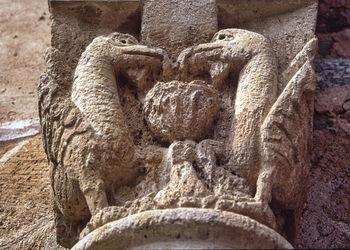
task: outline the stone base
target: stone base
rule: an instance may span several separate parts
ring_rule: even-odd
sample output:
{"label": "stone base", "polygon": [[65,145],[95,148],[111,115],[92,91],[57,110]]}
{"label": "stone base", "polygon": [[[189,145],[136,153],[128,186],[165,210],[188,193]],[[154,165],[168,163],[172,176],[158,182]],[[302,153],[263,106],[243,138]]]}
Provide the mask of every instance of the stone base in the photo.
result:
{"label": "stone base", "polygon": [[93,231],[76,244],[72,249],[124,249],[128,248],[137,249],[170,249],[174,248],[189,249],[197,248],[200,249],[218,249],[236,248],[241,249],[245,248],[256,249],[266,248],[271,249],[275,248],[280,249],[293,249],[292,245],[280,235],[271,229],[247,217],[233,213],[209,209],[181,208],[176,209],[154,210],[144,212],[126,217],[122,219],[109,223]]}

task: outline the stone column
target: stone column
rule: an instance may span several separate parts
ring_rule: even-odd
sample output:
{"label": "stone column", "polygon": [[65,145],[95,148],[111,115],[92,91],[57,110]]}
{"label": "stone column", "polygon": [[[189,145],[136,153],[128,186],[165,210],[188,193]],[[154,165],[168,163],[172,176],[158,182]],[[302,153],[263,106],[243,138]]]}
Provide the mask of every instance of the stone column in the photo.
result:
{"label": "stone column", "polygon": [[303,204],[309,166],[308,150],[311,136],[315,79],[313,64],[316,53],[317,41],[314,37],[317,6],[317,0],[296,1],[292,0],[202,0],[153,0],[137,1],[115,0],[65,1],[49,0],[52,22],[52,42],[46,56],[48,71],[41,77],[39,87],[39,111],[43,141],[51,171],[57,240],[60,245],[73,249],[152,248],[291,248]]}

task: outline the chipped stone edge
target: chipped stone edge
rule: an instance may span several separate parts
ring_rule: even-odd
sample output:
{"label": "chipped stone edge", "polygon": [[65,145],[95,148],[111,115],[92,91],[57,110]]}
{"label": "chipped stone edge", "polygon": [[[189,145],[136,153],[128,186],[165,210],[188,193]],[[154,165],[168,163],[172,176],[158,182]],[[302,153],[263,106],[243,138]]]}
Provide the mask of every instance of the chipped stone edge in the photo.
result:
{"label": "chipped stone edge", "polygon": [[[81,240],[72,248],[73,250],[84,249],[103,249],[111,247],[118,249],[131,248],[131,249],[156,248],[160,249],[169,246],[186,247],[227,248],[237,247],[242,248],[249,248],[253,247],[287,249],[293,249],[293,246],[279,234],[270,228],[248,217],[230,212],[220,211],[209,209],[177,208],[175,209],[151,210],[128,216],[119,220],[108,223],[95,230],[86,236]],[[207,239],[204,239],[199,233],[206,231]],[[176,237],[172,234],[182,234],[182,237]],[[164,227],[169,228],[169,230],[164,230]],[[215,239],[210,239],[210,235]],[[144,236],[148,233],[148,237]]]}

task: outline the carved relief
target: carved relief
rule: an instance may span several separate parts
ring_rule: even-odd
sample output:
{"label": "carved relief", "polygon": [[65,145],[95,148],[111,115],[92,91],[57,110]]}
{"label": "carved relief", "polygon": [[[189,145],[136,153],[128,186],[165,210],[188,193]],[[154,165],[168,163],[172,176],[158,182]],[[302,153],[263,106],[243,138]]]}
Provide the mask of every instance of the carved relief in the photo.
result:
{"label": "carved relief", "polygon": [[247,216],[278,231],[278,224],[270,205],[272,200],[291,210],[300,208],[303,200],[296,194],[303,191],[308,172],[307,159],[308,143],[311,133],[313,105],[314,75],[312,64],[315,56],[316,40],[312,37],[282,74],[270,40],[261,34],[243,29],[224,29],[217,32],[209,43],[204,43],[184,49],[173,62],[165,50],[141,45],[133,36],[116,32],[95,38],[86,48],[76,66],[71,91],[60,87],[49,75],[43,78],[39,86],[39,107],[44,145],[51,168],[51,180],[54,193],[57,233],[59,243],[70,248],[80,239],[95,229],[109,222],[146,211],[158,209],[187,207],[212,209],[231,212]]}

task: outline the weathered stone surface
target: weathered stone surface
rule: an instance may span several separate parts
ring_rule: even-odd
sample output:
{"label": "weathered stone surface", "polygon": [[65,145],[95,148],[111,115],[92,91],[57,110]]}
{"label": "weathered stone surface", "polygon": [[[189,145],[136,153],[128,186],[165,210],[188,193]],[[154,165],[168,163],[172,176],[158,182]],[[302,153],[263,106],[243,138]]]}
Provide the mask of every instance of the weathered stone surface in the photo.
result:
{"label": "weathered stone surface", "polygon": [[187,47],[200,44],[209,41],[217,30],[218,26],[217,21],[216,0],[203,0],[199,1],[185,0],[144,0],[141,35],[141,42],[146,45],[166,49],[171,58],[175,60],[180,52]]}
{"label": "weathered stone surface", "polygon": [[334,57],[350,58],[350,50],[348,45],[350,37],[349,35],[350,21],[350,1],[346,0],[319,0],[319,11],[317,28],[318,36],[320,40],[320,56],[327,58],[336,58]]}
{"label": "weathered stone surface", "polygon": [[279,78],[279,94],[283,89],[289,80],[285,80],[282,76],[285,70],[288,70],[292,61],[302,49],[306,43],[314,37],[316,27],[317,9],[317,2],[310,0],[302,1],[260,0],[256,1],[224,0],[218,0],[219,29],[230,28],[238,28],[256,32],[263,35],[271,41],[272,47],[277,58]]}
{"label": "weathered stone surface", "polygon": [[247,217],[232,213],[205,209],[177,208],[179,209],[169,209],[148,211],[113,222],[107,224],[90,234],[78,243],[73,249],[108,249],[112,248],[125,249],[159,249],[170,248],[193,249],[195,248],[218,249],[246,249],[292,249],[292,247],[285,239],[269,228],[258,223],[252,220]]}
{"label": "weathered stone surface", "polygon": [[141,6],[139,1],[49,1],[50,12],[52,21],[51,24],[51,48],[46,54],[47,67],[50,74],[60,86],[67,88],[71,87],[75,68],[82,53],[91,42],[95,38],[100,35],[110,34],[114,31],[118,31],[122,33],[127,33],[137,37],[139,36],[139,32],[141,20]]}
{"label": "weathered stone surface", "polygon": [[340,55],[346,58],[349,58],[350,56],[350,52],[348,46],[348,45],[350,42],[350,28],[347,28],[340,32],[333,34],[333,38],[335,41],[334,46],[333,44],[334,51],[338,56]]}
{"label": "weathered stone surface", "polygon": [[346,85],[350,83],[350,59],[344,59],[338,58],[340,59],[319,59],[316,66],[317,78],[317,88],[322,89],[327,88],[331,88],[333,87]]}
{"label": "weathered stone surface", "polygon": [[343,104],[342,106],[345,111],[349,111],[350,109],[350,100],[346,100]]}
{"label": "weathered stone surface", "polygon": [[346,119],[350,124],[350,111],[348,111],[350,110],[346,111],[344,115],[344,119]]}
{"label": "weathered stone surface", "polygon": [[[307,199],[303,211],[301,220],[299,226],[299,231],[295,247],[300,248],[349,248],[349,223],[350,219],[348,198],[350,193],[349,178],[350,155],[349,152],[349,129],[350,125],[349,112],[344,109],[348,104],[346,97],[349,92],[349,79],[346,72],[348,60],[339,58],[337,59],[325,59],[319,60],[317,69],[318,73],[318,86],[315,97],[315,107],[326,107],[321,114],[316,108],[314,118],[314,130],[312,144],[310,178],[308,188]],[[324,71],[320,71],[321,66]]]}
{"label": "weathered stone surface", "polygon": [[163,140],[171,143],[176,140],[198,140],[204,137],[210,130],[217,115],[219,107],[219,100],[217,91],[211,86],[205,86],[205,82],[199,81],[194,81],[190,83],[185,83],[173,81],[168,83],[158,82],[148,93],[145,99],[144,110],[145,117],[149,127],[153,133]]}
{"label": "weathered stone surface", "polygon": [[[350,238],[349,234],[350,226],[349,201],[350,187],[349,183],[350,171],[349,167],[350,165],[349,151],[350,141],[350,124],[346,114],[343,110],[339,110],[339,106],[338,102],[333,104],[334,93],[349,93],[349,84],[344,86],[325,89],[316,94],[316,103],[326,103],[329,111],[322,113],[315,113],[315,120],[313,138],[313,147],[311,153],[312,166],[310,172],[310,182],[308,187],[307,200],[303,212],[296,246],[302,248],[348,248]],[[327,101],[327,92],[329,89],[329,93]]]}
{"label": "weathered stone surface", "polygon": [[[72,101],[68,100],[63,88],[54,82],[50,76],[43,75],[39,87],[39,109],[41,120],[44,145],[51,165],[51,176],[55,199],[54,209],[56,213],[57,230],[59,243],[65,246],[71,246],[72,242],[77,240],[77,232],[84,227],[89,217],[107,205],[116,187],[130,184],[140,170],[135,168],[138,164],[134,145],[128,131],[118,97],[115,72],[123,71],[123,79],[137,80],[136,85],[140,90],[147,87],[147,82],[142,74],[142,66],[146,68],[148,78],[154,69],[156,74],[161,68],[163,52],[159,50],[153,50],[136,44],[137,40],[131,36],[114,33],[108,36],[98,37],[91,43],[83,54],[76,69],[72,91]],[[141,67],[136,76],[131,70],[129,64]],[[51,145],[53,139],[55,144]]]}
{"label": "weathered stone surface", "polygon": [[[296,232],[284,231],[287,223],[298,225],[309,169],[308,149],[311,136],[315,76],[312,66],[315,57],[317,42],[313,35],[315,27],[316,1],[275,1],[256,15],[252,11],[266,1],[160,1],[149,0],[143,3],[134,1],[59,2],[51,1],[53,40],[47,55],[48,73],[42,77],[39,87],[39,106],[44,146],[50,163],[58,243],[71,248],[80,238],[82,242],[109,221],[120,221],[141,213],[153,215],[149,210],[192,208],[200,214],[202,208],[218,210],[223,217],[236,213],[250,217],[263,235],[270,230],[259,224],[269,226],[293,241]],[[243,11],[241,16],[247,22],[224,22],[221,15],[229,15],[238,10]],[[234,228],[237,220],[225,226],[209,226],[209,232],[217,233],[224,228]],[[250,225],[239,225],[244,235],[249,239]],[[168,16],[163,16],[164,7],[171,10]],[[109,244],[109,239],[101,236],[100,240]],[[120,235],[114,235],[112,240],[120,241]],[[212,247],[222,246],[224,239]],[[249,2],[252,9],[242,8]],[[195,35],[189,35],[187,30],[194,30]],[[142,22],[140,13],[143,6]],[[138,43],[139,36],[143,45]]]}
{"label": "weathered stone surface", "polygon": [[350,85],[343,85],[345,86],[336,87],[325,89],[319,90],[316,95],[315,102],[315,110],[320,113],[334,113],[332,114],[343,112],[344,110],[348,110],[347,107],[347,102],[350,98]]}
{"label": "weathered stone surface", "polygon": [[50,185],[49,172],[45,155],[42,145],[40,135],[26,140],[8,145],[8,147],[0,147],[0,190],[1,194],[0,199],[0,249],[39,249],[58,248],[55,235],[55,225],[51,205],[53,196]]}

